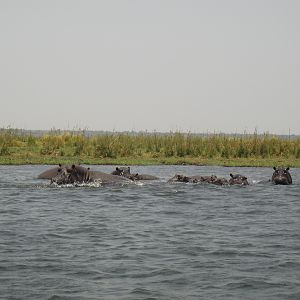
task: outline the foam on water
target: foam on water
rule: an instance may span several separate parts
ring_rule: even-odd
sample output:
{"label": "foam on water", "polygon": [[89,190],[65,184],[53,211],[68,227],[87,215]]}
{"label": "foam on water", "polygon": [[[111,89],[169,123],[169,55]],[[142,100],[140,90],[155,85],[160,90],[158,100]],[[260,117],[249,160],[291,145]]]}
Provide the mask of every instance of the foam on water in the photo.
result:
{"label": "foam on water", "polygon": [[143,183],[141,182],[134,182],[128,181],[120,183],[109,183],[101,182],[99,179],[98,181],[90,182],[77,183],[69,184],[58,184],[54,182],[47,185],[48,187],[59,188],[69,188],[84,187],[97,188],[109,185],[122,186],[131,185],[129,184],[143,185]]}

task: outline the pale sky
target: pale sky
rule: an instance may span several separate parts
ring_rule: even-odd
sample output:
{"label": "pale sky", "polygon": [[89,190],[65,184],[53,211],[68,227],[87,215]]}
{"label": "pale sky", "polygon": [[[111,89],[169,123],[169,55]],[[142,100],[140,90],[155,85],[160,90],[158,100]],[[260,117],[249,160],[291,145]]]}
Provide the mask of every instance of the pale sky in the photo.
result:
{"label": "pale sky", "polygon": [[253,133],[255,128],[260,132],[283,134],[300,134],[300,0],[138,0],[80,0],[0,0],[0,127],[31,129],[77,129],[126,131],[131,130],[201,132]]}

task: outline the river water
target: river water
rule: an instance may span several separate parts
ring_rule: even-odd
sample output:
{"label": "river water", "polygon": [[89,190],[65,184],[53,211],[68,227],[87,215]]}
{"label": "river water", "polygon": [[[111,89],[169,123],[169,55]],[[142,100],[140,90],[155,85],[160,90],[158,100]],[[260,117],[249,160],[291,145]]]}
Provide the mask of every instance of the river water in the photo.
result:
{"label": "river water", "polygon": [[[236,168],[189,166],[132,166],[132,172],[153,174],[162,178],[157,182],[101,186],[97,185],[56,187],[50,186],[48,181],[36,179],[37,175],[50,166],[0,166],[1,173],[0,186],[0,299],[215,299],[300,299],[300,169],[292,169],[293,186],[276,186],[261,180],[269,180],[273,168]],[[230,173],[240,173],[246,175],[251,182],[251,186],[218,186],[202,184],[168,183],[167,179],[178,173],[189,175],[216,175],[228,178]],[[95,170],[111,172],[114,166],[90,166]]]}

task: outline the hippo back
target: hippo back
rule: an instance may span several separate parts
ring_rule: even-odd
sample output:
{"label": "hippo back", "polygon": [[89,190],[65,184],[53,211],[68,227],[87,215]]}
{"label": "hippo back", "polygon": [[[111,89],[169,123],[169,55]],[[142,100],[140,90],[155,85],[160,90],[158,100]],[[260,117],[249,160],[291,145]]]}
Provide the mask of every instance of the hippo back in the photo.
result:
{"label": "hippo back", "polygon": [[187,176],[179,174],[176,174],[176,175],[168,180],[168,182],[182,182],[197,183],[201,182],[208,183],[219,184],[220,182],[217,177],[218,176],[213,175],[209,176],[201,176],[199,175]]}
{"label": "hippo back", "polygon": [[168,182],[190,182],[190,177],[180,174],[176,174],[176,175],[169,179]]}
{"label": "hippo back", "polygon": [[[49,180],[57,175],[58,172],[61,167],[63,167],[63,165],[60,164],[58,167],[52,168],[45,171],[40,174],[39,174],[37,178],[40,179],[49,179]],[[70,168],[70,166],[66,165],[65,166],[66,167]]]}
{"label": "hippo back", "polygon": [[122,176],[127,178],[133,181],[138,180],[158,180],[159,178],[155,176],[146,174],[137,174],[139,173],[132,174],[130,168],[131,167],[116,167],[116,168],[111,174],[113,175]]}
{"label": "hippo back", "polygon": [[62,166],[58,169],[57,175],[51,178],[51,182],[58,184],[62,184],[85,183],[98,182],[103,183],[116,183],[130,181],[130,180],[124,177],[105,173],[97,171],[91,171],[90,168],[86,168],[81,166],[75,165],[70,166],[72,167]]}
{"label": "hippo back", "polygon": [[135,180],[158,180],[159,178],[153,175],[145,174],[135,174],[134,179]]}
{"label": "hippo back", "polygon": [[98,171],[90,171],[90,177],[89,175],[90,181],[97,181],[103,183],[115,183],[130,182],[131,180],[126,177],[121,176],[117,175],[109,174]]}

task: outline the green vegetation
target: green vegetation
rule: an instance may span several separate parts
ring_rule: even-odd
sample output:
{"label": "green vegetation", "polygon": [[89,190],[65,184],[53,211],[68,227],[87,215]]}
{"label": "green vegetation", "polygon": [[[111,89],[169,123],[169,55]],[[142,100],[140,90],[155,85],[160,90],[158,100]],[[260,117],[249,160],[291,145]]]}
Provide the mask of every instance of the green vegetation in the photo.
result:
{"label": "green vegetation", "polygon": [[8,129],[0,129],[0,164],[46,164],[69,163],[100,164],[127,164],[136,165],[159,164],[190,164],[236,166],[283,166],[300,167],[300,138],[287,139],[267,134],[261,135],[256,134],[231,136],[218,134],[203,136],[191,134],[175,133],[164,134],[152,133],[133,134],[123,133],[112,133],[87,136],[84,131],[78,132],[65,132],[55,131],[39,136],[35,136],[31,134],[25,134],[20,131]]}

